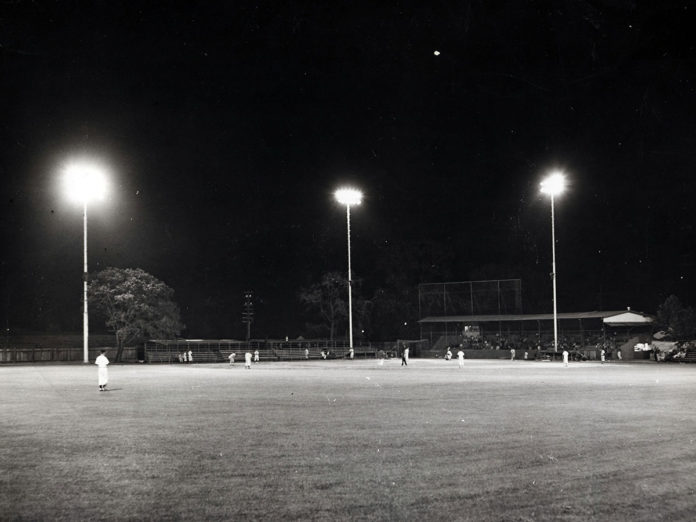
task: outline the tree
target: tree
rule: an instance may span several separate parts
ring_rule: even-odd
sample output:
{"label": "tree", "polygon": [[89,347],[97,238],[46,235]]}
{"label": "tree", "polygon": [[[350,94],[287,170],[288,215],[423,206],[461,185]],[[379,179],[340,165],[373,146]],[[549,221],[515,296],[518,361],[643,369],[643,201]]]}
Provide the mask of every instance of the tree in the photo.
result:
{"label": "tree", "polygon": [[674,295],[670,295],[658,309],[657,316],[659,325],[667,331],[676,339],[684,339],[693,338],[696,334],[696,312],[693,308],[683,306],[678,297]]}
{"label": "tree", "polygon": [[116,362],[121,359],[124,345],[149,338],[171,338],[179,335],[184,326],[181,322],[179,308],[173,300],[174,290],[142,269],[122,269],[110,267],[96,274],[90,282],[90,303],[105,316],[107,326],[116,336],[117,349]]}
{"label": "tree", "polygon": [[332,341],[339,322],[347,317],[346,286],[346,277],[337,272],[329,272],[324,274],[319,282],[300,290],[298,298],[311,311],[317,313],[320,318],[321,322],[314,325],[317,330],[328,331],[329,337]]}

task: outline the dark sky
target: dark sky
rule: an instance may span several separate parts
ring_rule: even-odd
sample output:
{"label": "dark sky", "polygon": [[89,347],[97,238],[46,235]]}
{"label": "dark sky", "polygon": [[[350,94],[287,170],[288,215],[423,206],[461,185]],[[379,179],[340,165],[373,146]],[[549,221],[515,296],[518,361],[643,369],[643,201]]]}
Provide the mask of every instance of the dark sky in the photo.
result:
{"label": "dark sky", "polygon": [[89,211],[90,271],[110,266],[143,268],[174,288],[189,337],[242,337],[242,292],[252,288],[257,298],[256,336],[300,336],[304,319],[296,293],[328,271],[346,269],[345,210],[333,201],[332,191],[347,182],[365,191],[364,205],[352,211],[354,269],[368,298],[399,266],[399,252],[434,259],[427,269],[411,275],[410,283],[522,277],[524,311],[550,311],[550,204],[538,191],[540,179],[553,168],[563,168],[571,185],[556,205],[559,311],[632,308],[652,313],[671,292],[692,305],[695,290],[694,207],[696,160],[694,2],[636,2],[628,0],[498,1],[473,0],[420,5],[343,2],[163,2],[160,7],[129,2],[2,2],[0,20],[0,172],[2,176],[2,325],[13,330],[81,330],[82,215],[79,208],[65,201],[57,181],[62,166],[75,157],[94,157],[110,167],[110,199]]}

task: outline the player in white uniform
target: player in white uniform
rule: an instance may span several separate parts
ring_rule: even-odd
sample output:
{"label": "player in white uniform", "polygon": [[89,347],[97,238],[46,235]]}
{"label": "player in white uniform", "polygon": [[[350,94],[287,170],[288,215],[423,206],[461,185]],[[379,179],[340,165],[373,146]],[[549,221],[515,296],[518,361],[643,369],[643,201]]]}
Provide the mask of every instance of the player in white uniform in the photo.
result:
{"label": "player in white uniform", "polygon": [[230,365],[233,365],[235,361],[235,359],[236,353],[232,352],[228,357],[229,361],[230,361]]}
{"label": "player in white uniform", "polygon": [[99,391],[106,391],[106,386],[108,382],[108,367],[109,361],[105,354],[105,350],[101,350],[100,355],[96,358],[95,363],[98,367],[98,375]]}
{"label": "player in white uniform", "polygon": [[256,350],[254,352],[254,362],[257,363],[258,363],[260,359],[259,358],[259,352],[260,351]]}
{"label": "player in white uniform", "polygon": [[460,349],[457,353],[459,363],[459,367],[462,368],[464,367],[464,354],[463,350]]}
{"label": "player in white uniform", "polygon": [[565,368],[566,367],[568,366],[568,360],[569,354],[567,350],[564,350],[562,354],[563,356],[563,360]]}
{"label": "player in white uniform", "polygon": [[250,352],[246,352],[245,355],[245,368],[249,369],[251,368],[252,358],[252,353]]}

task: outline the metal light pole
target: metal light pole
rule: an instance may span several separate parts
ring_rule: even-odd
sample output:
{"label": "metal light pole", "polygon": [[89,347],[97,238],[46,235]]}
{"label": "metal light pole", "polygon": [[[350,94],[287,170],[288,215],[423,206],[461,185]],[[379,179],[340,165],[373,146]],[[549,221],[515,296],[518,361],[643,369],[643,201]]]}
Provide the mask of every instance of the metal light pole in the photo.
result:
{"label": "metal light pole", "polygon": [[362,194],[359,190],[348,188],[344,188],[336,191],[335,196],[338,202],[346,205],[347,227],[347,241],[348,263],[348,305],[349,327],[349,347],[353,349],[352,303],[352,285],[351,262],[350,224],[350,205],[360,205],[362,198]]}
{"label": "metal light pole", "polygon": [[555,249],[555,226],[554,195],[551,193],[551,201],[552,245],[552,272],[553,294],[553,303],[554,325],[554,351],[558,352],[558,340],[557,317],[557,293]]}
{"label": "metal light pole", "polygon": [[89,336],[88,294],[88,252],[87,247],[88,243],[87,238],[87,201],[85,198],[83,209],[83,242],[84,246],[83,269],[83,363],[89,363],[89,344],[88,340]]}
{"label": "metal light pole", "polygon": [[544,180],[541,184],[541,192],[550,196],[551,206],[551,220],[552,242],[552,271],[553,297],[554,345],[554,351],[558,352],[557,300],[556,271],[555,240],[555,196],[562,193],[565,188],[565,176],[561,173],[554,173]]}
{"label": "metal light pole", "polygon": [[83,363],[89,363],[89,326],[88,303],[88,242],[87,211],[89,201],[103,198],[106,191],[106,182],[102,168],[89,163],[75,163],[70,165],[65,169],[64,180],[66,191],[69,198],[82,203],[83,209]]}

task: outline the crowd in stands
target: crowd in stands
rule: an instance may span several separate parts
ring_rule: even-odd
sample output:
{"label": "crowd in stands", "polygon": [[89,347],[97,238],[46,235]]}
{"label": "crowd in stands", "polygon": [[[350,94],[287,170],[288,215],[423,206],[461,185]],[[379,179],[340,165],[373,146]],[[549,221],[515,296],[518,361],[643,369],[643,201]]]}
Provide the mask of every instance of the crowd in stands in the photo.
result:
{"label": "crowd in stands", "polygon": [[655,359],[655,361],[662,361],[683,362],[687,360],[690,352],[696,351],[696,341],[685,341],[683,342],[679,342],[671,351],[662,352],[657,349],[653,350],[651,354]]}
{"label": "crowd in stands", "polygon": [[[468,337],[460,336],[459,343],[450,345],[465,349],[502,350],[508,351],[512,349],[521,352],[534,350],[539,351],[554,350],[554,341],[553,337],[535,335],[527,336],[516,334],[506,336],[498,333],[491,335],[483,335],[475,337]],[[615,349],[622,340],[615,337],[605,337],[600,333],[578,335],[560,335],[558,341],[558,350],[575,351],[585,349],[603,349],[609,353]]]}

